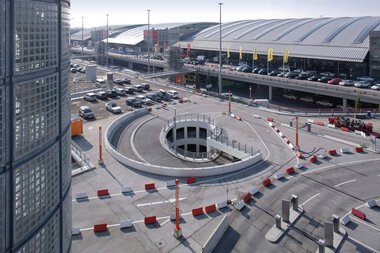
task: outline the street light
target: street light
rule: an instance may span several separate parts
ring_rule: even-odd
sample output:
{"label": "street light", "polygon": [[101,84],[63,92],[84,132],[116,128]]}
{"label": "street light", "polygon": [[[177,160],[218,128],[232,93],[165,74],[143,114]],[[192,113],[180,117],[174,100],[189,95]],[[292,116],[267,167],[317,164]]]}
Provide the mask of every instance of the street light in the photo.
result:
{"label": "street light", "polygon": [[219,94],[223,93],[222,92],[222,30],[221,26],[222,18],[222,7],[223,3],[219,2],[221,3],[218,3],[220,8],[220,14],[219,31],[219,36],[220,34],[219,43],[219,67],[218,84]]}
{"label": "street light", "polygon": [[82,61],[83,63],[84,51],[83,53],[84,47],[84,17],[82,17]]}
{"label": "street light", "polygon": [[106,14],[107,18],[107,23],[106,30],[107,28],[106,39],[106,66],[108,66],[108,41],[109,33],[108,20],[109,14]]}
{"label": "street light", "polygon": [[148,14],[148,37],[147,35],[148,39],[148,75],[150,72],[150,11],[149,9],[147,10]]}

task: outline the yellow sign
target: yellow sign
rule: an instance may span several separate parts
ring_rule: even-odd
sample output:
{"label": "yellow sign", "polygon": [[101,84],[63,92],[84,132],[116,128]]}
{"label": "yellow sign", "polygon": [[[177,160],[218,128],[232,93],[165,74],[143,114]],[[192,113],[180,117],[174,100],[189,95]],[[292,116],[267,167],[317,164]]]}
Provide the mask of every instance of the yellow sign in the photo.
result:
{"label": "yellow sign", "polygon": [[289,54],[290,53],[289,49],[286,48],[284,51],[284,63],[287,63],[288,62]]}
{"label": "yellow sign", "polygon": [[230,48],[228,44],[227,51],[227,59],[231,58],[230,57]]}
{"label": "yellow sign", "polygon": [[273,59],[273,48],[269,48],[268,51],[268,61],[272,61]]}
{"label": "yellow sign", "polygon": [[253,60],[258,60],[257,50],[258,49],[254,48],[253,53]]}
{"label": "yellow sign", "polygon": [[242,56],[242,47],[240,47],[239,57],[240,61],[243,57]]}

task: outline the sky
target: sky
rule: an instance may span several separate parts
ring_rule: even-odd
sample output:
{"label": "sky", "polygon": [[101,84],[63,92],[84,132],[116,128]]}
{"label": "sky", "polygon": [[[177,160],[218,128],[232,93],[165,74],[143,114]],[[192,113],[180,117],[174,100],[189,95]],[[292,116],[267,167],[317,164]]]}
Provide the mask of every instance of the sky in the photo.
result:
{"label": "sky", "polygon": [[107,21],[106,14],[110,14],[108,20],[109,25],[130,24],[146,24],[148,21],[148,8],[150,11],[150,24],[168,23],[189,22],[219,22],[219,2],[223,2],[222,9],[222,22],[225,22],[250,19],[296,18],[300,18],[309,17],[313,18],[322,17],[339,17],[348,16],[352,17],[361,16],[380,16],[380,0],[218,0],[147,0],[71,0],[71,27],[81,27],[83,18],[84,27],[87,28],[106,25]]}

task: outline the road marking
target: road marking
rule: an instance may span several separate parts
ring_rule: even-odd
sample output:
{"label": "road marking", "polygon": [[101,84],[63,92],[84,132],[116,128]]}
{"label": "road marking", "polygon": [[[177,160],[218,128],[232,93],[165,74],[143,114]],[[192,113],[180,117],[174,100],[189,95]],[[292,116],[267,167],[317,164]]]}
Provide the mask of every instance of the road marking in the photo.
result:
{"label": "road marking", "polygon": [[318,193],[308,199],[302,204],[300,206],[302,207],[310,201],[316,197],[320,195],[320,193]]}
{"label": "road marking", "polygon": [[336,187],[349,183],[357,181],[356,179],[352,179],[354,180],[349,180],[338,184],[333,187]]}
{"label": "road marking", "polygon": [[380,253],[380,251],[378,251],[365,244],[350,236],[347,237],[352,240],[366,248],[376,253]]}
{"label": "road marking", "polygon": [[[171,203],[175,202],[175,199],[168,199],[170,200],[160,201],[148,203],[137,204],[136,206],[139,207],[148,206],[162,204]],[[183,197],[185,198],[179,198],[179,202],[180,201],[187,199],[187,197]]]}
{"label": "road marking", "polygon": [[352,216],[351,217],[351,218],[362,224],[363,224],[373,229],[378,232],[380,232],[380,229],[377,228],[373,226],[368,224],[369,223],[363,222],[363,221]]}
{"label": "road marking", "polygon": [[[80,231],[82,232],[86,231],[93,230],[93,227],[88,227],[86,228],[81,228]],[[117,227],[121,225],[118,223],[114,224],[110,224],[106,226],[108,227],[106,228]],[[155,219],[160,220],[170,219],[170,216],[162,216],[164,217],[159,217]],[[141,220],[133,221],[132,224],[143,223],[144,221],[144,219]],[[187,216],[192,214],[192,212],[187,212],[189,213],[182,213],[181,216],[184,217],[182,216]]]}

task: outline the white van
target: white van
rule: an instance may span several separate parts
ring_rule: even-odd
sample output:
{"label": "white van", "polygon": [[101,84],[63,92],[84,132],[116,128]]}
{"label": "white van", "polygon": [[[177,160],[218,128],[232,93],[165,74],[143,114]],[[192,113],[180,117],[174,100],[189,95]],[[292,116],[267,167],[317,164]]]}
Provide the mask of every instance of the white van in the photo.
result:
{"label": "white van", "polygon": [[103,79],[96,79],[96,83],[100,84],[104,84],[107,82]]}
{"label": "white van", "polygon": [[173,90],[168,90],[167,93],[172,96],[173,99],[175,99],[179,98],[179,93],[177,91]]}
{"label": "white van", "polygon": [[142,85],[133,85],[133,88],[138,92],[143,92],[144,88]]}

